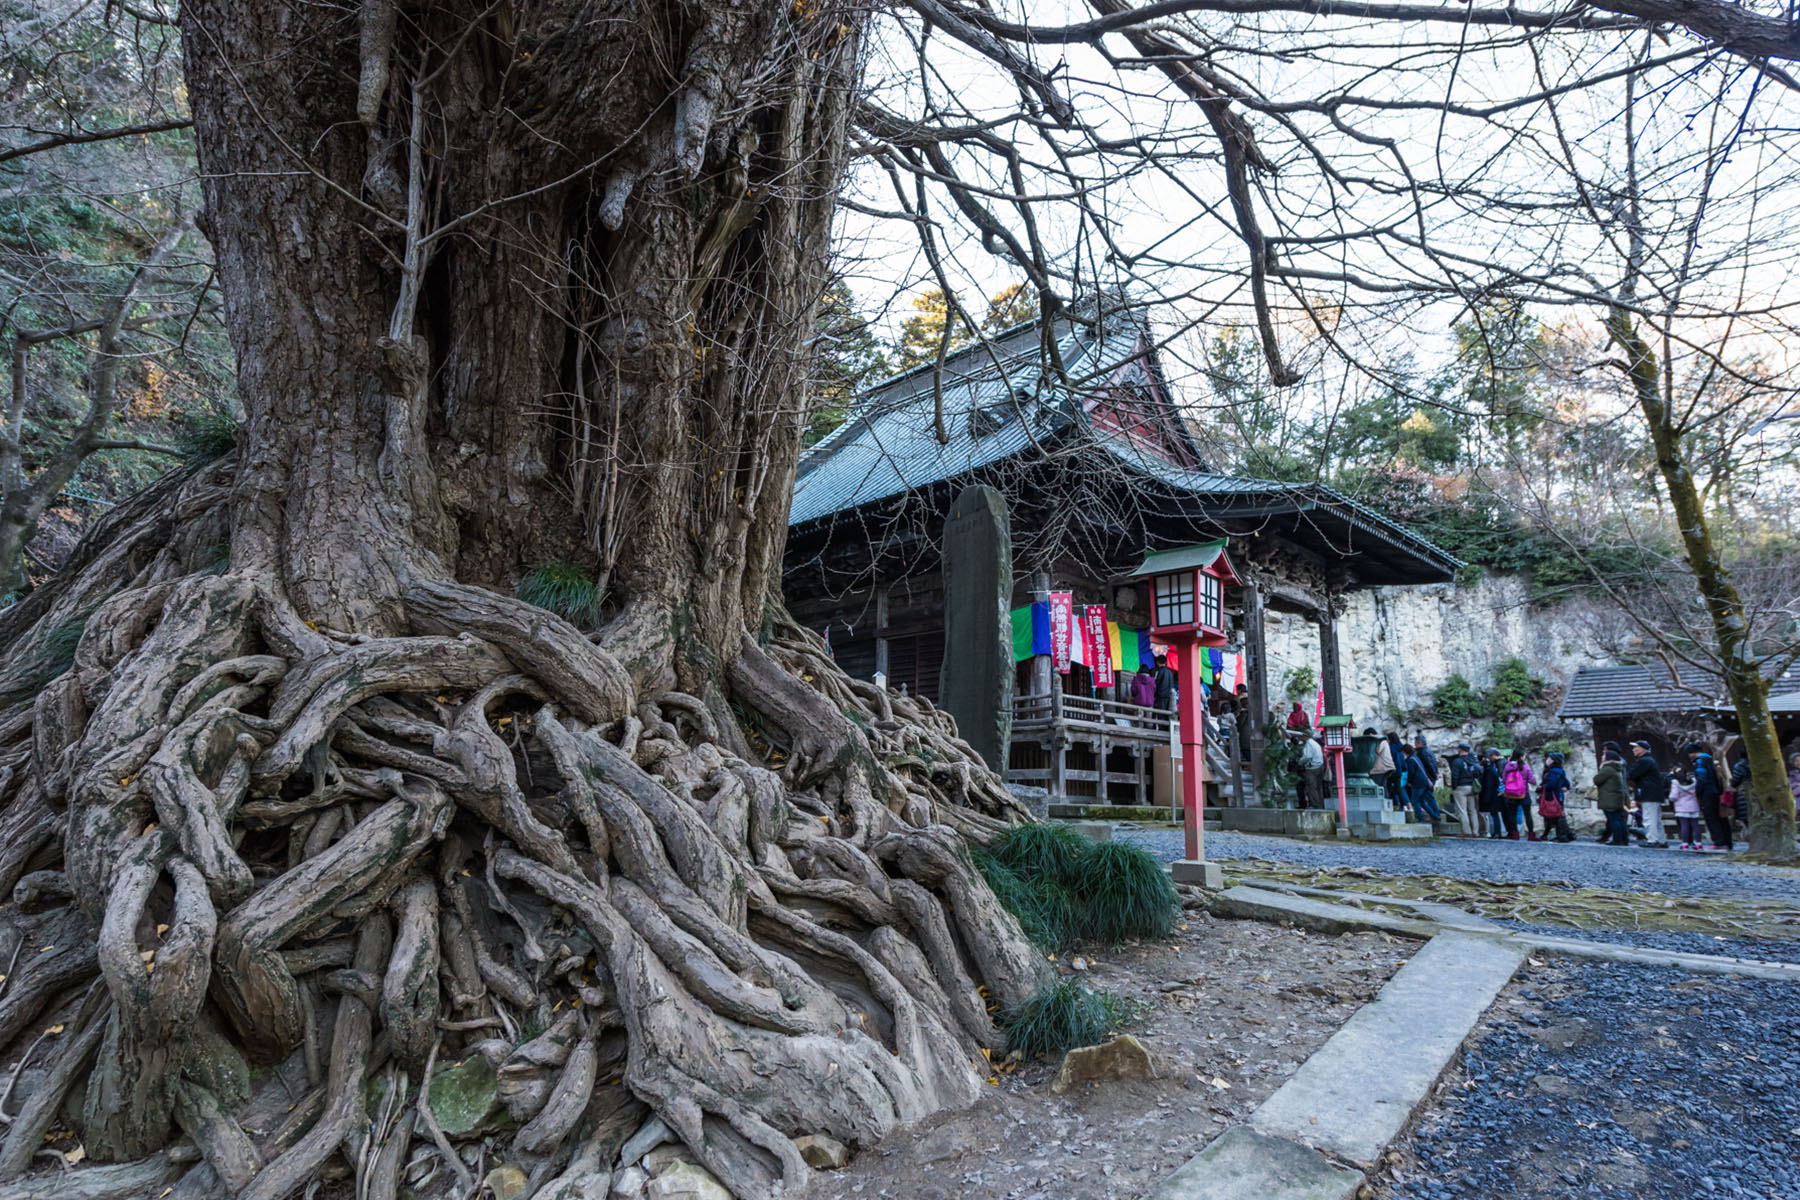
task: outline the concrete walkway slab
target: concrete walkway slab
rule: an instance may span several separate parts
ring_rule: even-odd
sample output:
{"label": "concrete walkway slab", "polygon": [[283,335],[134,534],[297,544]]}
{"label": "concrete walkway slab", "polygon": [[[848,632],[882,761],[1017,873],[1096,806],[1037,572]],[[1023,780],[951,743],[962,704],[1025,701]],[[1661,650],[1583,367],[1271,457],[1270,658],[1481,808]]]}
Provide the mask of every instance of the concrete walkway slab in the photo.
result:
{"label": "concrete walkway slab", "polygon": [[1448,928],[1472,931],[1503,932],[1503,927],[1489,919],[1445,903],[1386,896],[1343,889],[1329,889],[1283,882],[1249,885],[1268,892],[1317,898],[1349,907],[1345,902],[1352,900],[1368,905],[1402,908]]}
{"label": "concrete walkway slab", "polygon": [[1476,934],[1444,932],[1429,942],[1253,1115],[1251,1124],[1258,1132],[1303,1143],[1368,1169],[1390,1143],[1405,1128],[1463,1044],[1464,1039],[1526,957],[1524,945]]}
{"label": "concrete walkway slab", "polygon": [[1328,933],[1339,933],[1373,929],[1415,938],[1428,939],[1442,932],[1444,927],[1429,920],[1403,917],[1380,911],[1241,885],[1224,890],[1213,901],[1214,910],[1227,915],[1266,920],[1285,920],[1302,927]]}
{"label": "concrete walkway slab", "polygon": [[1734,975],[1788,982],[1800,982],[1800,964],[1796,964],[1663,950],[1581,939],[1533,935],[1516,935],[1512,939],[1536,951],[1549,954],[1651,966],[1675,967],[1695,972]]}
{"label": "concrete walkway slab", "polygon": [[[1305,887],[1276,890],[1238,884],[1213,899],[1214,909],[1224,915],[1265,920],[1278,920],[1328,933],[1372,930],[1426,940],[1448,930],[1486,937],[1549,954],[1652,966],[1670,966],[1698,972],[1724,974],[1783,981],[1800,980],[1800,964],[1795,964],[1638,947],[1603,941],[1511,932],[1502,926],[1450,906]],[[1419,914],[1417,919],[1344,903],[1352,897],[1365,902],[1377,901],[1403,907]]]}
{"label": "concrete walkway slab", "polygon": [[1261,1133],[1240,1125],[1225,1132],[1149,1194],[1146,1200],[1351,1200],[1366,1181],[1361,1172],[1334,1165],[1320,1153],[1289,1140]]}

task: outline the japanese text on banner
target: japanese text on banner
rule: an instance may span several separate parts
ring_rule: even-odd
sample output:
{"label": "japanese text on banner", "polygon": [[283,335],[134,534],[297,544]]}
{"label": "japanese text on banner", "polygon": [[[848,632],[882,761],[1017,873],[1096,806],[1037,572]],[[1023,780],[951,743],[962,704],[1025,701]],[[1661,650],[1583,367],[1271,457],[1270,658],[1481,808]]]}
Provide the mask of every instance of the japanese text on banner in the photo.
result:
{"label": "japanese text on banner", "polygon": [[1109,641],[1107,633],[1106,610],[1104,605],[1091,605],[1086,607],[1083,620],[1088,652],[1088,664],[1093,672],[1093,687],[1111,687],[1114,683]]}
{"label": "japanese text on banner", "polygon": [[1050,592],[1049,597],[1051,629],[1052,657],[1055,669],[1061,673],[1068,673],[1072,659],[1072,642],[1074,635],[1072,592]]}

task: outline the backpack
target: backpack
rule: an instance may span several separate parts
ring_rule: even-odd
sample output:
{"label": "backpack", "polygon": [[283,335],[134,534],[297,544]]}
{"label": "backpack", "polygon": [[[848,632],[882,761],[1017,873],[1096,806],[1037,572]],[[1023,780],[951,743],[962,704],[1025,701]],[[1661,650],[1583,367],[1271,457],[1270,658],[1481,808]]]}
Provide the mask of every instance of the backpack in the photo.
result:
{"label": "backpack", "polygon": [[1503,792],[1509,798],[1523,798],[1528,794],[1524,768],[1518,764],[1508,762],[1503,769]]}
{"label": "backpack", "polygon": [[1716,798],[1722,800],[1724,789],[1709,754],[1703,753],[1697,756],[1694,765],[1695,785],[1696,795],[1703,800],[1707,798]]}

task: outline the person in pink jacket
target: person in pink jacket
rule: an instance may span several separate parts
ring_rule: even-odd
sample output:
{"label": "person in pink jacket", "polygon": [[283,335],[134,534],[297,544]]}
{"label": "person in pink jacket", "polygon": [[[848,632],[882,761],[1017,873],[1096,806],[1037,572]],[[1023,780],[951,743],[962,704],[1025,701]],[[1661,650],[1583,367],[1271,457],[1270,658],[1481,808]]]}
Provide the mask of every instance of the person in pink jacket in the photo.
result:
{"label": "person in pink jacket", "polygon": [[[1515,806],[1521,816],[1529,841],[1537,842],[1542,840],[1536,829],[1532,816],[1531,793],[1537,779],[1522,752],[1516,750],[1502,770],[1502,804]],[[1518,836],[1516,823],[1511,836],[1516,840]]]}

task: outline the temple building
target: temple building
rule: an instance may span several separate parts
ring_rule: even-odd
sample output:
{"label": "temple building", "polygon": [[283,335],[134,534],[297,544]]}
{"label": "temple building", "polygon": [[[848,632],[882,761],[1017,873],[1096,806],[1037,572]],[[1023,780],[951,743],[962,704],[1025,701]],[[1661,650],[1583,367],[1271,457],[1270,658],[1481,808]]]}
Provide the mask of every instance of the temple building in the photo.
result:
{"label": "temple building", "polygon": [[[979,750],[997,705],[1000,766],[1013,781],[1050,787],[1053,800],[1140,804],[1150,788],[1155,748],[1168,744],[1168,717],[1128,702],[1127,677],[1096,687],[1092,650],[1046,649],[1039,635],[1050,604],[1082,611],[1103,605],[1111,667],[1147,666],[1149,596],[1134,575],[1153,552],[1223,541],[1234,583],[1221,596],[1229,643],[1210,687],[1243,694],[1240,751],[1214,767],[1223,803],[1250,801],[1249,787],[1231,783],[1241,768],[1260,787],[1272,736],[1262,629],[1268,609],[1297,613],[1319,624],[1322,650],[1318,671],[1325,712],[1339,712],[1344,655],[1334,627],[1344,594],[1358,588],[1447,582],[1460,565],[1452,556],[1381,514],[1326,486],[1244,478],[1210,471],[1196,433],[1172,398],[1151,342],[1139,329],[1059,326],[1052,341],[1032,322],[886,381],[863,395],[844,423],[805,454],[798,467],[784,566],[785,597],[795,618],[826,635],[836,659],[849,673],[940,702],[952,691],[962,699],[946,703]],[[946,601],[946,568],[974,556],[999,569],[1015,635],[1003,660],[945,646],[956,638],[957,612]],[[1003,544],[958,538],[951,508],[997,496]]]}

